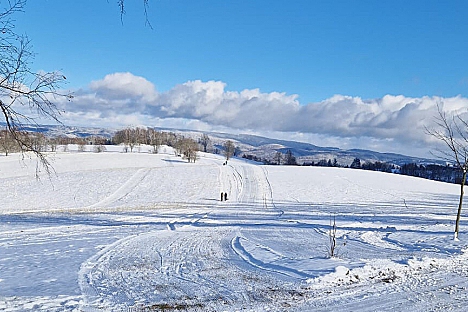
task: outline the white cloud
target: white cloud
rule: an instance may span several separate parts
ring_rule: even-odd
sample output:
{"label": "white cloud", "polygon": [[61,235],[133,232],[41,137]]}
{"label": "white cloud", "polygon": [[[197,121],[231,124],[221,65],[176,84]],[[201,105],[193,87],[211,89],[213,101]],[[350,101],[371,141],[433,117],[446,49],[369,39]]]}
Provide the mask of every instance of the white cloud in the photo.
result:
{"label": "white cloud", "polygon": [[236,132],[265,133],[281,133],[293,137],[302,136],[312,143],[319,145],[329,142],[338,147],[376,148],[381,151],[403,152],[410,154],[418,148],[430,150],[427,146],[431,139],[425,134],[424,127],[433,125],[438,103],[449,113],[468,114],[468,99],[459,96],[450,98],[431,97],[411,98],[400,95],[387,95],[379,99],[363,99],[356,97],[337,95],[317,103],[302,105],[297,100],[298,96],[278,92],[262,93],[259,89],[243,90],[239,92],[226,90],[226,83],[219,81],[191,81],[175,86],[167,92],[158,93],[153,83],[130,73],[113,73],[101,80],[92,82],[88,88],[77,91],[74,101],[65,107],[65,121],[70,124],[96,125],[118,127],[134,125],[161,126],[175,126],[206,130],[217,129],[237,129]]}
{"label": "white cloud", "polygon": [[154,101],[157,97],[157,93],[153,84],[142,77],[139,77],[127,72],[128,73],[116,73],[107,75],[101,80],[91,82],[89,86],[90,91],[94,91],[97,97],[109,99],[115,99],[120,100],[125,99],[142,100],[147,102]]}

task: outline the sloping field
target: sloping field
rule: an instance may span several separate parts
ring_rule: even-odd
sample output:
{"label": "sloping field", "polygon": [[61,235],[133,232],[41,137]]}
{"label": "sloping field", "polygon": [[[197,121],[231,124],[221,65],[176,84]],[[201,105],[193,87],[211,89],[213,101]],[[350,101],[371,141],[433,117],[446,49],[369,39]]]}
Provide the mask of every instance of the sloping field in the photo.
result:
{"label": "sloping field", "polygon": [[[234,159],[224,165],[222,156],[201,153],[198,162],[189,164],[174,155],[169,147],[159,154],[107,152],[103,153],[59,153],[49,156],[57,173],[35,180],[35,160],[22,160],[16,155],[0,158],[0,196],[2,200],[0,211],[0,310],[13,311],[337,311],[464,311],[468,303],[468,259],[465,253],[468,225],[463,221],[459,243],[452,239],[459,186],[391,174],[338,168],[263,166]],[[334,219],[336,224],[337,256],[329,259],[329,232]],[[228,201],[220,201],[221,191],[228,194]]]}

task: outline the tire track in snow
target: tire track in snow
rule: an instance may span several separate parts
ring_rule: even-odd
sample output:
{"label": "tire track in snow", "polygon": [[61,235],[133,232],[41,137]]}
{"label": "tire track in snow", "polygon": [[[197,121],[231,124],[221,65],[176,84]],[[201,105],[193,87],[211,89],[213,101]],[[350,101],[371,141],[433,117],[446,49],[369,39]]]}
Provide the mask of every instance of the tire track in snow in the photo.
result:
{"label": "tire track in snow", "polygon": [[168,230],[173,231],[177,230],[177,226],[179,226],[194,225],[198,223],[202,220],[208,218],[209,214],[210,215],[211,211],[205,211],[207,212],[193,213],[192,213],[186,216],[175,219],[169,222],[167,225]]}
{"label": "tire track in snow", "polygon": [[363,242],[379,247],[389,249],[403,251],[407,250],[395,244],[385,240],[384,238],[387,238],[390,233],[384,233],[376,231],[368,231],[360,235]]}
{"label": "tire track in snow", "polygon": [[[104,260],[110,254],[120,245],[133,238],[133,236],[129,236],[129,237],[119,240],[109,245],[97,253],[82,264],[78,273],[78,283],[82,293],[83,300],[81,303],[80,311],[97,311],[99,307],[103,304],[99,289],[99,281],[104,273],[100,267],[101,264]],[[98,274],[95,272],[101,272]]]}
{"label": "tire track in snow", "polygon": [[[94,256],[83,265],[80,274],[80,284],[84,298],[83,311],[92,311],[99,308],[111,308],[120,311],[139,304],[179,302],[188,302],[191,298],[203,301],[213,301],[211,297],[214,292],[227,298],[233,294],[227,289],[223,288],[223,284],[212,280],[205,273],[214,271],[219,264],[216,260],[224,257],[214,255],[221,252],[218,244],[212,244],[212,236],[205,232],[196,231],[192,232],[178,231],[167,233],[150,233],[121,240],[110,246]],[[135,251],[141,254],[137,266],[131,266],[135,261]],[[144,271],[148,271],[148,278],[144,278]]]}
{"label": "tire track in snow", "polygon": [[143,310],[147,307],[163,304],[170,306],[180,306],[195,307],[204,311],[222,311],[229,307],[230,310],[255,309],[259,305],[272,307],[268,311],[276,311],[278,302],[290,300],[286,284],[272,275],[272,273],[252,266],[246,266],[233,254],[229,243],[235,235],[236,228],[192,228],[188,230],[151,232],[123,239],[103,250],[82,265],[79,279],[84,298],[82,307],[82,311],[110,310],[114,311]]}
{"label": "tire track in snow", "polygon": [[[119,241],[108,247],[87,261],[80,272],[80,286],[85,297],[83,311],[89,311],[109,307],[116,311],[125,310],[131,307],[142,307],[160,303],[210,306],[214,312],[227,306],[253,307],[271,297],[287,298],[292,295],[283,290],[284,279],[278,279],[278,273],[290,277],[303,279],[307,277],[305,273],[277,265],[262,264],[258,261],[252,266],[253,261],[247,261],[245,256],[248,252],[239,244],[234,244],[238,226],[218,228],[204,228],[199,225],[195,228],[190,226],[178,228],[178,224],[193,225],[206,216],[207,212],[200,214],[195,213],[168,223],[168,230],[149,233],[130,237]],[[274,209],[271,189],[265,171],[260,167],[236,161],[229,165],[219,166],[218,180],[221,186],[230,190],[229,201],[218,205],[235,209],[241,213],[256,213],[266,209]],[[149,170],[139,169],[129,180],[110,196],[92,206],[107,205],[130,193],[146,175]]]}
{"label": "tire track in snow", "polygon": [[231,172],[228,176],[229,184],[236,186],[235,191],[237,203],[248,204],[258,208],[271,209],[275,208],[273,202],[272,189],[267,177],[265,170],[259,166],[241,162],[236,162],[229,165]]}
{"label": "tire track in snow", "polygon": [[[242,243],[242,240],[248,241],[248,239],[238,236],[237,236],[232,239],[231,245],[233,250],[245,261],[255,267],[257,267],[263,270],[268,271],[279,274],[285,275],[289,277],[303,279],[314,277],[313,276],[304,272],[291,268],[284,266],[279,265],[272,263],[266,263],[261,260],[254,257],[254,255],[247,251],[247,250]],[[277,257],[281,255],[275,253],[275,251],[265,246],[256,246],[263,248],[265,253],[266,252],[273,254]]]}
{"label": "tire track in snow", "polygon": [[114,192],[110,195],[96,203],[84,209],[103,208],[115,202],[129,194],[148,174],[151,170],[151,168],[140,168],[122,185]]}

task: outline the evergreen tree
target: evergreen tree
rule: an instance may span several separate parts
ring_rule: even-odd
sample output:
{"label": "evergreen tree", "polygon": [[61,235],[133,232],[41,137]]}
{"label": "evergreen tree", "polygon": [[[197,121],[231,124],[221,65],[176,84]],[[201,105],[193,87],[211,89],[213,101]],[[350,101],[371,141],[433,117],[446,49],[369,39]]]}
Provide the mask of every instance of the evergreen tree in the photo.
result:
{"label": "evergreen tree", "polygon": [[285,155],[285,164],[288,165],[297,165],[296,159],[291,150],[288,150]]}
{"label": "evergreen tree", "polygon": [[361,168],[361,162],[359,158],[355,158],[350,166],[350,168],[357,168],[355,169]]}

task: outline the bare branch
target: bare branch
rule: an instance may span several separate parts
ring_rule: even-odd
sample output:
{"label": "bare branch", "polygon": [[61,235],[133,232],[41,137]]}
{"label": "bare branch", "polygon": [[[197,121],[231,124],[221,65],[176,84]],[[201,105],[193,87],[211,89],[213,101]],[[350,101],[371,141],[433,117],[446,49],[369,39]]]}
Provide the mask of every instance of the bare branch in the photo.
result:
{"label": "bare branch", "polygon": [[152,30],[153,28],[149,20],[148,16],[149,0],[143,0],[144,4],[145,23],[145,25],[151,28]]}
{"label": "bare branch", "polygon": [[9,0],[5,4],[0,3],[0,111],[6,124],[6,129],[20,147],[21,152],[31,152],[36,155],[39,162],[47,173],[51,173],[51,167],[44,153],[36,145],[31,143],[27,136],[20,130],[27,124],[36,124],[37,118],[42,117],[60,123],[59,117],[60,113],[55,102],[59,98],[72,98],[71,94],[61,92],[61,87],[65,82],[65,76],[58,72],[33,72],[30,68],[30,63],[34,57],[31,48],[30,41],[27,36],[17,34],[14,29],[15,25],[12,14],[22,12],[27,0]]}
{"label": "bare branch", "polygon": [[[145,25],[152,29],[154,29],[153,28],[149,20],[148,15],[149,4],[149,0],[143,0],[144,13],[145,19]],[[125,0],[118,0],[117,3],[120,11],[121,19],[122,25],[123,23],[123,17],[126,13],[125,8]]]}

